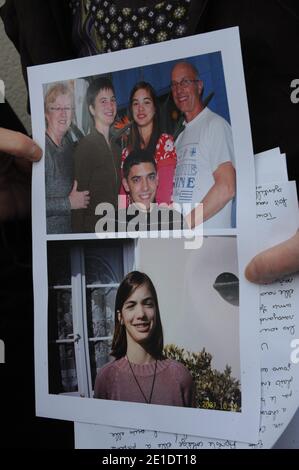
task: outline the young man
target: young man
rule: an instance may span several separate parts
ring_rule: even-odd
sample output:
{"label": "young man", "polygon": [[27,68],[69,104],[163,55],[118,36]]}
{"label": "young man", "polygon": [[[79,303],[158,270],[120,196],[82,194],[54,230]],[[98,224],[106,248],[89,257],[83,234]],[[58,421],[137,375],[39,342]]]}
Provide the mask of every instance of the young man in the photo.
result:
{"label": "young man", "polygon": [[144,151],[132,151],[128,156],[124,163],[123,170],[123,185],[127,193],[129,193],[131,203],[138,207],[139,210],[144,211],[150,211],[152,205],[155,201],[156,193],[159,181],[157,173],[156,163],[152,157],[147,151],[143,150]]}
{"label": "young man", "polygon": [[156,194],[159,183],[157,172],[156,164],[152,157],[145,149],[141,151],[132,151],[124,162],[123,171],[123,186],[130,196],[132,203],[127,209],[127,231],[133,230],[137,223],[138,231],[155,230],[182,230],[184,227],[184,219],[181,213],[165,205],[160,205],[156,204]]}
{"label": "young man", "polygon": [[146,150],[132,151],[125,160],[123,168],[123,178],[122,183],[130,198],[130,205],[124,209],[119,209],[116,213],[111,206],[98,206],[96,211],[98,215],[104,215],[98,221],[96,228],[96,232],[135,232],[160,230],[180,230],[184,228],[184,220],[182,215],[177,211],[166,206],[156,204],[156,194],[159,182],[156,164],[150,153]]}
{"label": "young man", "polygon": [[[233,164],[233,146],[231,129],[229,125],[223,118],[204,107],[202,100],[203,82],[199,79],[198,72],[192,64],[187,62],[178,62],[172,70],[171,85],[174,101],[179,110],[185,115],[185,129],[178,137],[175,143],[177,154],[177,163],[175,175],[173,200],[179,203],[189,202],[194,204],[203,203],[203,219],[205,227],[222,228],[231,228],[231,201],[235,194],[235,172]],[[195,226],[202,221],[195,217]]]}

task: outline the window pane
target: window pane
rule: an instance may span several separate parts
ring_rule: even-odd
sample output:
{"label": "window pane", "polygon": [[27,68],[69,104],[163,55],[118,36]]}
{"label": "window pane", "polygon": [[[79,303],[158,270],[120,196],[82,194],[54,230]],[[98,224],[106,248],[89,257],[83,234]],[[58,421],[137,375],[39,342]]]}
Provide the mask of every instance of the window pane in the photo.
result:
{"label": "window pane", "polygon": [[61,393],[74,392],[78,391],[78,387],[75,356],[74,348],[74,344],[63,344],[59,346],[60,367],[61,373]]}
{"label": "window pane", "polygon": [[70,251],[70,245],[64,242],[55,242],[53,243],[48,243],[48,282],[49,286],[66,285],[71,285],[71,274]]}
{"label": "window pane", "polygon": [[92,388],[94,387],[97,372],[100,368],[113,359],[110,355],[112,341],[106,341],[100,341],[96,343],[90,342],[89,347],[90,358],[91,366]]}
{"label": "window pane", "polygon": [[56,300],[57,324],[57,339],[67,339],[69,335],[73,334],[73,324],[71,296],[71,290],[61,290],[63,291],[58,290],[53,292],[53,297],[56,296]]}
{"label": "window pane", "polygon": [[[112,340],[114,329],[114,310],[117,287],[124,275],[123,262],[123,244],[115,241],[106,241],[103,243],[89,244],[85,249],[85,263],[86,285],[98,285],[93,288],[87,286],[86,290],[87,322],[89,341],[89,348],[92,385],[93,386],[97,374],[97,370],[113,359],[110,355]],[[96,338],[98,341],[91,341]]]}
{"label": "window pane", "polygon": [[112,336],[114,331],[114,311],[115,299],[117,288],[106,288],[87,289],[87,304],[88,326],[88,332],[89,338],[103,337]]}
{"label": "window pane", "polygon": [[86,284],[104,284],[119,283],[123,277],[123,250],[122,245],[118,242],[105,240],[105,243],[100,244],[99,242],[88,244],[85,248],[85,262]]}
{"label": "window pane", "polygon": [[[71,289],[66,289],[56,288],[52,285],[49,289],[48,335],[49,339],[49,393],[61,393],[78,392],[78,386],[75,358],[74,343],[67,342],[60,343],[65,340],[69,342],[72,338],[73,332],[72,299]],[[63,284],[70,281],[57,276],[57,282]],[[54,258],[51,264],[55,264]],[[58,268],[57,274],[61,273]]]}

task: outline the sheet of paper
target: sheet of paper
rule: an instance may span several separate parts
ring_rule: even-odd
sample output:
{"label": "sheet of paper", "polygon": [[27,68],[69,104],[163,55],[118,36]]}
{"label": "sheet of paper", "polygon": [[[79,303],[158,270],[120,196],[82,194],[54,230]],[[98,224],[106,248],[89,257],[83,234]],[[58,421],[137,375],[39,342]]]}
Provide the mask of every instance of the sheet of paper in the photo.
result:
{"label": "sheet of paper", "polygon": [[[133,430],[100,426],[95,426],[83,423],[75,423],[75,440],[76,448],[104,448],[133,449],[138,448],[151,449],[176,449],[257,448],[271,448],[290,422],[298,406],[299,386],[298,362],[299,356],[299,301],[299,275],[294,275],[279,280],[275,283],[260,288],[260,324],[259,328],[260,340],[261,368],[261,422],[258,442],[251,444],[228,440],[210,439],[167,433],[162,433],[147,431],[143,429]],[[282,241],[293,234],[298,227],[298,202],[294,183],[283,181],[279,183],[270,182],[257,187],[256,199],[258,239],[261,249]],[[272,174],[279,175],[281,170],[281,160],[277,159],[277,151],[267,155],[268,159],[273,156]],[[271,211],[271,217],[262,215]],[[285,171],[282,171],[283,179],[285,179]],[[265,166],[261,171],[265,171]]]}
{"label": "sheet of paper", "polygon": [[[271,150],[255,155],[255,163],[256,183],[257,185],[275,181],[283,182],[288,180],[287,168],[286,163],[286,156],[280,153],[279,148]],[[271,158],[271,165],[269,165],[269,158]]]}
{"label": "sheet of paper", "polygon": [[[32,67],[28,71],[34,138],[44,151],[44,158],[33,167],[33,236],[34,258],[36,409],[39,416],[114,426],[141,427],[167,432],[171,428],[174,432],[225,437],[256,440],[258,435],[260,392],[258,341],[258,287],[245,281],[244,268],[256,250],[255,235],[247,230],[255,221],[253,151],[238,27],[119,52]],[[108,366],[115,325],[117,330],[120,315],[114,312],[116,290],[127,274],[138,267],[148,274],[157,251],[155,246],[146,261],[130,237],[124,238],[122,232],[98,231],[98,208],[110,200],[115,221],[116,197],[120,189],[120,156],[117,164],[111,165],[111,153],[103,137],[107,132],[119,137],[118,127],[129,118],[127,114],[132,90],[140,80],[147,80],[165,104],[169,102],[169,95],[181,82],[170,83],[175,64],[187,60],[200,70],[206,94],[210,88],[215,97],[209,104],[223,130],[223,135],[217,130],[213,139],[199,137],[199,142],[193,142],[193,135],[178,150],[174,190],[180,189],[180,200],[202,199],[208,192],[224,206],[226,217],[222,217],[222,209],[210,218],[213,228],[207,222],[203,224],[204,235],[209,235],[220,248],[216,238],[233,240],[237,247],[231,259],[237,260],[240,284],[238,304],[229,320],[233,323],[233,342],[225,341],[224,329],[228,330],[225,308],[202,310],[213,313],[204,319],[214,321],[215,327],[209,325],[210,341],[219,335],[218,350],[207,351],[216,363],[220,355],[219,346],[223,348],[222,361],[233,356],[239,366],[232,364],[238,374],[231,376],[236,392],[220,399],[209,396],[199,397],[203,386],[197,387],[197,403],[181,398],[181,388],[169,398],[171,387],[157,386],[153,395],[136,393],[132,385],[119,386],[115,395],[115,383],[94,398],[96,377],[103,373],[102,366]],[[183,268],[174,253],[169,275],[160,276],[159,259],[151,279],[159,292],[159,304],[164,302],[162,323],[168,343],[179,347],[180,360],[186,363],[185,350],[199,354],[206,343],[199,340],[195,350],[196,332],[191,321],[197,314],[195,299],[202,305],[220,295],[212,282],[199,300],[196,278],[191,277],[197,268],[190,263],[183,280],[190,288],[184,305],[173,300],[180,296],[179,280]],[[199,168],[212,169],[213,165],[200,165],[199,154],[214,160],[217,167],[222,157],[233,162],[236,170],[236,217],[223,195],[209,191],[215,182],[210,169],[208,180]],[[101,120],[95,109],[103,90],[108,90],[113,105],[107,126],[96,128]],[[89,206],[79,211],[76,204],[71,205],[76,186],[80,192],[89,191],[90,197]],[[174,331],[173,325],[189,313],[189,329]],[[194,383],[200,381],[198,364],[189,364]],[[207,241],[215,265],[221,265],[224,248],[218,257]],[[102,89],[98,77],[103,74],[110,77],[109,86]],[[209,258],[198,270],[203,277],[210,268]],[[229,358],[223,368],[212,367],[221,372],[232,363]],[[91,105],[89,92],[95,87],[96,93]],[[53,122],[61,130],[52,134]],[[122,122],[113,123],[117,112]],[[168,259],[164,258],[163,267],[168,267]],[[121,140],[120,146],[127,146],[127,141]],[[199,188],[203,190],[204,195],[196,194]],[[69,117],[60,119],[61,112]],[[216,151],[208,150],[212,144]],[[170,176],[170,189],[174,179]],[[89,202],[85,194],[84,205]],[[104,189],[104,196],[97,192]],[[201,185],[195,177],[201,177]]]}

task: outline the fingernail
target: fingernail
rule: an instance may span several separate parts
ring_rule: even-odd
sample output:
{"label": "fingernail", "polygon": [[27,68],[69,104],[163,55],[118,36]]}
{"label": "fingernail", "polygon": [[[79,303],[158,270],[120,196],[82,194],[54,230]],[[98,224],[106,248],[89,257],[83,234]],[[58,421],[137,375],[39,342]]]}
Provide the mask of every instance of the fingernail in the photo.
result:
{"label": "fingernail", "polygon": [[259,274],[255,268],[255,264],[252,262],[250,263],[249,263],[245,270],[245,275],[247,279],[251,282],[258,283],[263,282]]}
{"label": "fingernail", "polygon": [[42,150],[38,146],[34,144],[31,148],[29,154],[32,160],[35,161],[39,160],[41,158],[42,154]]}
{"label": "fingernail", "polygon": [[257,284],[268,284],[274,281],[274,277],[270,275],[262,274],[260,273],[258,269],[256,269],[256,266],[254,262],[252,262],[246,267],[245,272],[245,277],[251,282]]}

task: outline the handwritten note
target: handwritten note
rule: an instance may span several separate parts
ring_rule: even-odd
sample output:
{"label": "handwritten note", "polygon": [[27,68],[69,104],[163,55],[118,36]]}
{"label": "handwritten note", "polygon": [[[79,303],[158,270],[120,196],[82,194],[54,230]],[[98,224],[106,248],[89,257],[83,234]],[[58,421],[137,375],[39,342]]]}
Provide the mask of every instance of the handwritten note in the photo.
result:
{"label": "handwritten note", "polygon": [[258,185],[256,189],[257,221],[257,229],[259,234],[258,241],[259,244],[258,249],[262,250],[278,243],[286,239],[295,233],[298,227],[298,206],[295,182],[286,182],[277,183],[269,183],[262,185]]}
{"label": "handwritten note", "polygon": [[[144,430],[133,430],[98,426],[82,423],[75,423],[75,434],[76,448],[131,449],[208,449],[271,448],[284,430],[296,411],[299,400],[299,364],[292,363],[291,356],[292,352],[291,341],[299,337],[299,275],[285,277],[270,285],[262,286],[260,290],[260,324],[261,374],[261,422],[258,442],[251,444],[225,440],[220,440],[168,433],[161,433]],[[298,227],[298,206],[295,186],[293,182],[270,183],[258,184],[256,192],[257,216],[257,227],[259,235],[259,248],[262,249],[280,242],[292,235]]]}
{"label": "handwritten note", "polygon": [[292,340],[299,337],[298,299],[299,295],[299,279],[297,275],[284,278],[275,283],[261,288],[260,295],[260,328],[261,350],[261,383],[262,387],[261,410],[261,423],[259,447],[271,447],[283,431],[295,412],[298,404],[298,390],[299,386],[298,373],[299,366],[291,362],[292,349],[291,344]]}

